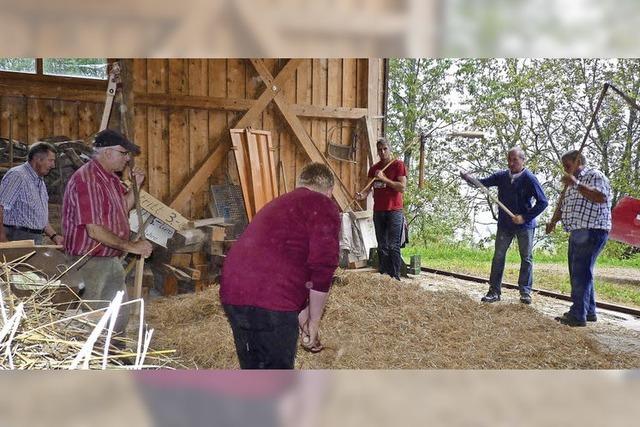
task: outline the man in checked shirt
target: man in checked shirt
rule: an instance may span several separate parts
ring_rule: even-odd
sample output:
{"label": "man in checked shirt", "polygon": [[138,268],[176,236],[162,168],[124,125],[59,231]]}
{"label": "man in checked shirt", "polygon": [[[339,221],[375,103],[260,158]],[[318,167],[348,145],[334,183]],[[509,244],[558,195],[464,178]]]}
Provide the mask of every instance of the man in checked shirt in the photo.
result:
{"label": "man in checked shirt", "polygon": [[609,181],[602,172],[594,168],[586,168],[586,158],[576,149],[561,156],[565,173],[562,180],[568,187],[559,213],[552,218],[546,228],[547,234],[554,230],[557,221],[562,220],[564,230],[570,233],[568,251],[568,259],[571,289],[572,307],[562,316],[556,318],[560,323],[571,326],[586,326],[586,321],[597,322],[593,270],[596,259],[606,243],[611,226],[611,194]]}
{"label": "man in checked shirt", "polygon": [[48,212],[48,195],[46,185],[43,179],[55,165],[56,155],[56,149],[50,143],[40,142],[31,146],[28,152],[27,160],[24,164],[11,168],[4,176],[0,185],[0,242],[19,240],[33,240],[38,245],[43,244],[45,234],[57,245],[62,245],[64,240],[63,236],[57,233],[49,223]]}

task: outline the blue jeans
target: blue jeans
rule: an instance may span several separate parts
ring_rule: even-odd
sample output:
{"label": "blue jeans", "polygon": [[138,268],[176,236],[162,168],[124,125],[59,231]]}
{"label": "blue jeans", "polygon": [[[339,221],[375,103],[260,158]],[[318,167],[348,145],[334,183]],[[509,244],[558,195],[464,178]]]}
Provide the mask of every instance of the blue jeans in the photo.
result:
{"label": "blue jeans", "polygon": [[404,218],[402,210],[395,211],[374,211],[373,218],[378,247],[379,263],[379,271],[383,274],[387,274],[393,278],[399,279],[400,275],[402,259],[400,251],[403,222]]}
{"label": "blue jeans", "polygon": [[533,279],[532,262],[532,251],[533,245],[534,229],[509,229],[498,227],[495,242],[495,249],[491,267],[490,280],[490,293],[494,293],[500,296],[502,280],[505,264],[506,253],[514,237],[517,238],[521,262],[518,281],[519,289],[521,295],[529,295],[531,291]]}
{"label": "blue jeans", "polygon": [[608,238],[608,231],[599,229],[581,229],[570,232],[568,251],[568,262],[571,286],[571,297],[573,303],[569,311],[570,315],[580,321],[586,321],[586,315],[596,315],[595,292],[593,278],[593,270],[597,257],[604,247]]}

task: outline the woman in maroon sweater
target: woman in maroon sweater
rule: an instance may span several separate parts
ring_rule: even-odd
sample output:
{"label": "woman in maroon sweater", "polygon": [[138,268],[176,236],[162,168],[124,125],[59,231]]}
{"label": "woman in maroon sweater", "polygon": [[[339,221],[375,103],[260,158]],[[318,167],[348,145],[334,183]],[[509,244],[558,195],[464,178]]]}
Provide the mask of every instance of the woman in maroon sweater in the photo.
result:
{"label": "woman in maroon sweater", "polygon": [[275,199],[261,209],[229,252],[224,262],[220,291],[220,297],[231,326],[241,369],[292,369],[294,365],[299,327],[303,330],[307,347],[319,349],[318,333],[320,320],[334,273],[338,265],[340,221],[338,208],[331,198],[334,182],[333,174],[327,166],[319,163],[312,163],[302,170],[295,190]]}

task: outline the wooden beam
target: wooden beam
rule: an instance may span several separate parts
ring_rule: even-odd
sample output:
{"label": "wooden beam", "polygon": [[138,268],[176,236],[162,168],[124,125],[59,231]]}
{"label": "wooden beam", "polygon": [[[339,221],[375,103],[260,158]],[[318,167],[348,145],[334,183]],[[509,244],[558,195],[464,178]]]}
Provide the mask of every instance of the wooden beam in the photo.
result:
{"label": "wooden beam", "polygon": [[270,131],[266,136],[267,140],[267,144],[263,147],[265,159],[265,163],[269,165],[268,172],[266,169],[263,176],[268,176],[271,180],[271,194],[270,200],[275,198],[279,195],[275,161],[274,158],[274,149],[271,137]]}
{"label": "wooden beam", "polygon": [[273,82],[273,77],[270,71],[266,66],[263,59],[250,59],[250,61],[260,77],[267,86],[268,88]]}
{"label": "wooden beam", "polygon": [[245,129],[230,129],[232,149],[234,152],[235,161],[237,168],[238,176],[240,183],[246,213],[248,221],[252,221],[253,214],[256,210],[254,207],[253,187],[249,185],[250,183],[250,179],[249,168],[245,161],[245,148],[242,140],[245,134]]}
{"label": "wooden beam", "polygon": [[33,82],[28,86],[22,87],[13,85],[4,81],[0,81],[0,96],[18,97],[22,97],[34,99],[46,99],[67,101],[76,102],[85,102],[104,103],[106,86],[104,91],[93,90],[77,89],[64,87],[59,85],[53,86],[37,82]]}
{"label": "wooden beam", "polygon": [[340,107],[307,105],[301,104],[291,104],[290,107],[291,111],[298,116],[318,118],[343,119],[359,119],[367,115],[368,110],[364,108]]}
{"label": "wooden beam", "polygon": [[375,58],[368,58],[368,75],[367,98],[367,106],[369,118],[367,124],[367,131],[369,138],[369,155],[370,165],[373,165],[377,156],[376,143],[378,136],[377,128],[373,126],[370,117],[378,113],[379,107],[379,97],[380,71],[381,59]]}
{"label": "wooden beam", "polygon": [[250,131],[248,128],[246,131],[245,137],[247,141],[246,152],[248,159],[251,181],[250,179],[253,195],[253,208],[255,212],[259,211],[267,202],[264,185],[267,182],[263,182],[262,169],[268,166],[265,164],[261,164],[260,154],[258,144],[255,137],[251,138]]}
{"label": "wooden beam", "polygon": [[134,107],[135,101],[135,97],[133,89],[134,80],[133,59],[125,59],[118,61],[120,68],[120,78],[122,85],[121,92],[123,101],[126,108],[124,111],[124,117],[121,118],[122,122],[121,124],[123,132],[131,141],[136,141],[135,128],[135,111]]}
{"label": "wooden beam", "polygon": [[256,100],[246,99],[235,99],[216,97],[189,95],[167,94],[141,93],[135,93],[136,103],[158,107],[176,107],[200,109],[230,111],[248,111],[256,102]]}
{"label": "wooden beam", "polygon": [[[326,164],[331,170],[331,167],[323,154],[314,143],[304,128],[298,117],[294,114],[289,105],[281,94],[277,94],[274,101],[297,140],[311,160],[311,161]],[[342,183],[340,186],[335,186],[333,196],[343,211],[350,205],[351,198],[347,190]],[[264,65],[263,60],[252,59],[251,61],[260,76],[268,87],[274,82],[270,72]],[[334,174],[339,181],[339,176],[334,172]]]}
{"label": "wooden beam", "polygon": [[369,115],[364,118],[367,135],[368,146],[369,148],[368,153],[369,165],[372,165],[376,163],[375,161],[377,154],[377,141],[373,129],[373,125],[372,120]]}
{"label": "wooden beam", "polygon": [[[217,147],[205,160],[195,173],[191,176],[183,188],[173,199],[169,205],[175,209],[182,207],[192,196],[196,192],[205,184],[208,178],[225,157],[231,146],[229,132],[225,132],[218,142]],[[294,75],[297,68],[302,61],[301,59],[290,59],[270,85],[264,91],[247,112],[231,127],[236,128],[244,128],[248,127],[257,119],[267,106],[281,90],[283,83]]]}
{"label": "wooden beam", "polygon": [[[176,107],[226,111],[247,111],[255,104],[256,100],[250,99],[239,99],[216,97],[185,95],[173,95],[154,93],[140,93],[136,92],[134,95],[136,104],[160,107]],[[304,117],[320,118],[343,119],[359,119],[365,116],[369,111],[365,108],[336,107],[326,106],[319,106],[304,104],[290,104],[292,110],[296,115]]]}
{"label": "wooden beam", "polygon": [[33,248],[35,245],[34,240],[16,240],[18,241],[14,241],[0,242],[0,249],[19,248]]}
{"label": "wooden beam", "polygon": [[[61,86],[61,87],[85,90],[106,90],[107,84],[107,78],[102,79],[84,78],[64,76],[37,74],[19,73],[7,71],[0,71],[0,80],[3,84],[8,83],[13,86],[22,87],[29,87],[33,85],[41,85],[53,87]],[[41,59],[37,61],[41,64]]]}
{"label": "wooden beam", "polygon": [[343,210],[349,206],[352,197],[348,194],[348,190],[341,181],[339,176],[333,170],[325,157],[311,139],[299,119],[291,110],[289,106],[282,96],[278,95],[274,100],[286,122],[294,134],[297,140],[312,161],[322,163],[326,165],[333,171],[336,178],[340,184],[334,187],[333,197],[341,208]]}

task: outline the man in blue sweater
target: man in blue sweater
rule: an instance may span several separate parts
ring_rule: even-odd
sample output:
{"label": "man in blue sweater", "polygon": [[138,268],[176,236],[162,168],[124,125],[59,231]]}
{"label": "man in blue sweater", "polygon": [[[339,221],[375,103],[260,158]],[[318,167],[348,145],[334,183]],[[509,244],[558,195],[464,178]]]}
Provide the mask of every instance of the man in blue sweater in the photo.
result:
{"label": "man in blue sweater", "polygon": [[[521,262],[518,282],[520,294],[520,301],[525,304],[531,304],[531,292],[533,279],[532,268],[532,253],[534,232],[536,227],[536,218],[549,205],[543,190],[536,177],[525,166],[525,152],[519,147],[513,147],[508,152],[508,169],[497,172],[484,179],[479,180],[481,184],[487,187],[498,186],[498,199],[516,216],[512,219],[504,210],[499,210],[495,247],[490,276],[490,287],[487,295],[482,298],[482,302],[495,302],[500,300],[502,279],[504,270],[506,253],[514,237],[517,237]],[[465,173],[460,174],[468,182],[470,177]]]}

